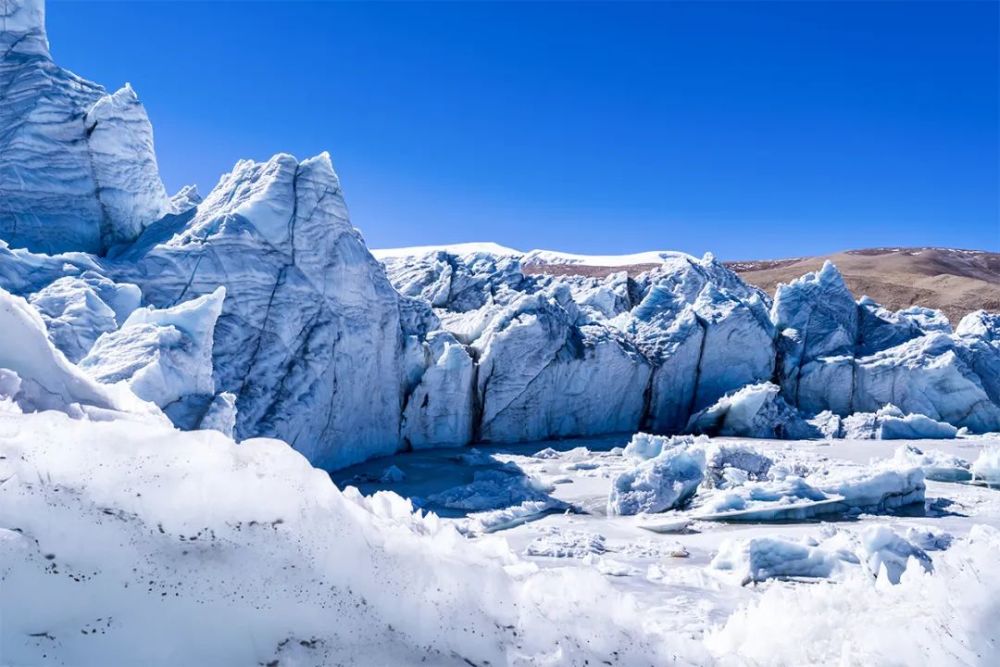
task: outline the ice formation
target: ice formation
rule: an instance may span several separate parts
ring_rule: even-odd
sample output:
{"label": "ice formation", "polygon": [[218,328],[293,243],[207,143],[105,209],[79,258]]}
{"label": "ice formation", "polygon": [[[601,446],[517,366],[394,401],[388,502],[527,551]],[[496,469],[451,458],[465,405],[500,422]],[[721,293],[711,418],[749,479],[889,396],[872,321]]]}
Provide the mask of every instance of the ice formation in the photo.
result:
{"label": "ice formation", "polygon": [[886,526],[871,525],[856,533],[829,528],[820,540],[813,538],[794,540],[778,537],[765,537],[725,541],[709,566],[717,570],[731,573],[744,584],[782,577],[821,578],[844,577],[852,567],[862,567],[872,575],[885,577],[891,584],[897,584],[912,561],[925,571],[933,570],[931,558],[919,547]]}
{"label": "ice formation", "polygon": [[[173,409],[190,410],[198,402],[206,404],[213,399],[215,388],[212,372],[213,335],[225,295],[225,289],[221,287],[214,292],[171,308],[159,309],[150,307],[134,310],[119,329],[103,334],[80,362],[80,368],[105,385],[125,381],[136,395],[159,406],[169,412]],[[175,423],[186,420],[175,416]],[[193,428],[198,421],[186,425]]]}
{"label": "ice formation", "polygon": [[402,353],[399,298],[348,219],[338,179],[327,154],[300,162],[288,155],[279,155],[264,163],[240,161],[179,229],[150,228],[132,248],[117,257],[115,269],[142,288],[145,300],[161,308],[226,287],[225,302],[215,330],[213,359],[216,387],[237,396],[237,433],[240,438],[264,435],[286,439],[318,464],[335,467],[395,451],[400,445]]}
{"label": "ice formation", "polygon": [[43,0],[6,0],[0,42],[0,89],[4,98],[0,111],[0,237],[13,246],[44,252],[75,250],[98,253],[119,242],[133,240],[141,229],[170,211],[170,204],[158,174],[150,125],[144,110],[129,85],[109,96],[104,89],[57,66],[50,57],[44,26]]}
{"label": "ice formation", "polygon": [[[1000,482],[999,449],[986,445],[974,461],[906,444],[890,459],[863,465],[708,439],[683,431],[755,438],[945,438],[1000,429],[1000,318],[973,312],[953,328],[940,312],[915,307],[893,312],[851,294],[833,265],[779,288],[773,301],[714,259],[664,251],[616,257],[518,251],[487,243],[370,253],[352,223],[329,155],[239,162],[204,199],[190,186],[168,199],[157,171],[151,124],[129,84],[113,94],[55,65],[48,51],[42,0],[4,0],[0,5],[0,619],[0,654],[14,664],[105,665],[128,659],[144,664],[623,664],[710,663],[713,657],[780,663],[926,661],[988,662],[995,655],[997,531],[953,521],[955,534],[924,526],[864,525],[807,539],[758,534],[709,549],[714,521],[755,523],[880,514],[925,502],[925,478],[981,495]],[[516,463],[475,449],[447,455],[477,469],[427,485],[426,470],[380,461],[370,481],[424,489],[409,502],[390,492],[339,491],[325,471],[404,450],[428,457],[428,449],[640,431],[625,447],[602,451],[542,444]],[[839,582],[794,598],[768,586],[746,611],[730,604],[705,647],[691,643],[695,632],[665,634],[656,607],[681,601],[680,619],[713,603],[685,598],[707,563],[744,581],[826,576]],[[642,605],[607,580],[639,578],[684,584],[684,595],[657,595],[657,606]],[[629,528],[698,536],[690,545],[621,541]],[[891,596],[921,634],[887,614],[858,614]],[[858,619],[901,641],[886,653]],[[515,550],[489,533],[512,528],[527,536]],[[986,512],[990,497],[965,496],[962,511]],[[530,533],[551,517],[573,527]],[[842,624],[816,643],[813,624]],[[924,508],[928,521],[947,499],[931,497]],[[663,563],[691,556],[688,570]],[[613,517],[666,512],[660,519]],[[596,515],[603,533],[586,529]]]}
{"label": "ice formation", "polygon": [[780,388],[770,382],[748,386],[726,395],[710,407],[692,416],[687,428],[693,432],[721,436],[733,436],[758,438],[805,439],[818,436],[820,432],[802,417],[798,410],[788,405],[780,393]]}
{"label": "ice formation", "polygon": [[988,584],[1000,545],[1000,532],[986,526],[976,526],[957,545],[935,557],[933,574],[921,567],[908,567],[895,587],[858,569],[837,586],[810,586],[808,595],[792,587],[771,587],[764,590],[749,606],[730,616],[724,624],[710,633],[707,643],[718,661],[737,654],[740,660],[761,664],[903,664],[990,665],[1000,656],[994,622],[996,611],[995,589]]}
{"label": "ice formation", "polygon": [[848,439],[948,439],[957,437],[958,429],[950,424],[934,420],[922,414],[905,414],[896,406],[889,404],[872,413],[856,413],[841,420],[839,432],[836,437],[842,437]]}
{"label": "ice formation", "polygon": [[697,446],[679,446],[666,449],[655,457],[640,463],[634,468],[619,475],[613,482],[608,501],[608,513],[614,515],[629,515],[662,512],[680,507],[694,495],[705,474],[705,453]]}
{"label": "ice formation", "polygon": [[7,371],[7,398],[11,399],[26,411],[57,410],[75,417],[110,418],[115,411],[154,415],[159,411],[145,404],[123,385],[101,385],[68,360],[49,340],[44,321],[38,312],[25,300],[0,289],[0,329],[3,333],[3,342],[0,346],[0,368]]}
{"label": "ice formation", "polygon": [[923,471],[926,479],[935,481],[956,482],[967,481],[971,479],[970,463],[964,459],[938,451],[932,450],[924,451],[913,445],[903,445],[896,450],[894,458],[900,467],[919,466]]}
{"label": "ice formation", "polygon": [[[642,430],[670,435],[690,431],[749,437],[952,437],[960,427],[981,433],[1000,429],[1000,327],[994,314],[973,312],[954,329],[939,312],[915,307],[892,313],[867,298],[855,299],[832,264],[778,289],[773,301],[714,259],[662,251],[628,256],[578,256],[552,251],[522,252],[488,243],[369,252],[350,220],[338,178],[327,153],[303,161],[281,153],[264,162],[240,161],[204,199],[190,186],[168,199],[157,174],[151,126],[129,86],[112,94],[55,66],[48,52],[41,0],[9,0],[4,6],[0,125],[0,287],[25,298],[40,312],[53,345],[104,382],[127,380],[138,394],[160,405],[179,427],[194,428],[205,420],[226,431],[232,418],[237,439],[264,436],[284,438],[316,464],[332,469],[405,449],[585,436]],[[178,339],[168,326],[132,320],[133,312],[167,312],[221,289],[226,292],[214,327]],[[155,351],[164,362],[139,361]]]}
{"label": "ice formation", "polygon": [[987,484],[995,486],[1000,486],[1000,447],[994,446],[983,450],[971,466],[971,471],[974,479]]}

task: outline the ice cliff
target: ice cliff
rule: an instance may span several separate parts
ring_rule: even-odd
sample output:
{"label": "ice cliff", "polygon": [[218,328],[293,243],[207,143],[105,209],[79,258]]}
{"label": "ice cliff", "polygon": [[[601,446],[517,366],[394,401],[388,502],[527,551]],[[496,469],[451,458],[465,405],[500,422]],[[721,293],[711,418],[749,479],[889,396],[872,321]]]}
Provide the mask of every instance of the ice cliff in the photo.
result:
{"label": "ice cliff", "polygon": [[133,90],[127,84],[114,94],[56,65],[51,58],[44,27],[43,0],[6,0],[0,8],[3,29],[0,36],[0,238],[15,246],[42,252],[75,250],[101,254],[114,244],[134,239],[142,228],[170,211],[170,204],[157,171],[151,126]]}

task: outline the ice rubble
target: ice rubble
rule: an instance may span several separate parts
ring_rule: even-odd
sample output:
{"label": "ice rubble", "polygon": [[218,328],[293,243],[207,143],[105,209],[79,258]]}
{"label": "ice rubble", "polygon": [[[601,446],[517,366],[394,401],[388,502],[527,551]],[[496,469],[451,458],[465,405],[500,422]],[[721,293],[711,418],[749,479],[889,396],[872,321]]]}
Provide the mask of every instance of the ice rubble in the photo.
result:
{"label": "ice rubble", "polygon": [[944,459],[916,458],[907,453],[899,453],[893,458],[866,466],[809,469],[777,463],[773,458],[745,445],[720,444],[706,439],[674,438],[636,434],[624,451],[633,465],[614,478],[608,498],[608,513],[627,515],[685,509],[698,519],[729,521],[771,521],[806,520],[814,517],[872,511],[882,512],[925,501],[925,467],[932,468],[932,463],[944,464]]}
{"label": "ice rubble", "polygon": [[201,422],[182,416],[180,412],[197,411],[200,417],[215,394],[215,385],[212,375],[213,336],[225,295],[225,288],[220,287],[213,292],[171,308],[159,309],[148,307],[134,310],[119,329],[103,334],[80,362],[80,367],[96,379],[107,384],[126,381],[139,398],[152,402],[171,413],[175,423],[182,423],[190,428]]}
{"label": "ice rubble", "polygon": [[602,535],[583,531],[563,530],[552,528],[543,532],[543,534],[533,540],[525,549],[526,555],[554,558],[576,558],[580,559],[592,555],[600,555],[606,552],[606,538]]}
{"label": "ice rubble", "polygon": [[655,457],[640,463],[632,469],[620,474],[613,482],[607,505],[608,515],[629,515],[661,512],[681,507],[693,496],[704,477],[705,469],[704,452],[696,447],[678,446],[664,450]]}
{"label": "ice rubble", "polygon": [[805,439],[819,436],[819,430],[807,422],[796,409],[788,405],[780,394],[780,387],[770,383],[765,383],[747,386],[725,396],[708,408],[692,416],[687,427],[689,431],[717,436],[733,436],[758,438]]}
{"label": "ice rubble", "polygon": [[923,502],[925,497],[925,477],[921,467],[898,467],[890,462],[880,466],[876,465],[866,469],[853,469],[822,471],[803,477],[795,475],[778,476],[762,481],[751,481],[716,492],[699,501],[695,509],[699,518],[707,520],[740,521],[771,521],[806,520],[818,517],[862,512],[881,512]]}
{"label": "ice rubble", "polygon": [[25,300],[0,289],[0,330],[4,333],[0,347],[0,369],[8,370],[6,395],[26,411],[57,410],[75,417],[110,418],[118,411],[154,416],[158,413],[156,409],[145,404],[125,386],[100,384],[68,360],[48,339],[45,323],[37,311]]}
{"label": "ice rubble", "polygon": [[957,437],[958,429],[950,424],[934,420],[922,414],[906,414],[894,405],[888,404],[873,413],[856,413],[843,419],[838,437],[849,439],[949,439]]}
{"label": "ice rubble", "polygon": [[710,564],[712,569],[731,573],[743,584],[781,577],[819,578],[844,577],[852,566],[860,566],[872,576],[883,576],[893,584],[897,584],[912,562],[927,572],[934,570],[931,559],[924,550],[885,525],[870,525],[856,533],[828,527],[820,540],[811,537],[798,540],[780,537],[759,537],[724,541]]}
{"label": "ice rubble", "polygon": [[1000,447],[993,447],[985,448],[971,465],[971,471],[974,479],[991,485],[1000,486]]}
{"label": "ice rubble", "polygon": [[919,466],[923,471],[926,479],[935,481],[956,482],[971,480],[970,463],[963,459],[938,451],[932,450],[924,451],[913,445],[902,445],[894,453],[894,460],[900,467],[913,466]]}
{"label": "ice rubble", "polygon": [[787,666],[807,664],[949,664],[980,665],[995,664],[1000,655],[1000,632],[996,623],[997,591],[995,576],[996,555],[1000,550],[1000,531],[977,524],[966,537],[955,541],[950,549],[934,556],[933,573],[921,567],[907,567],[895,586],[882,577],[874,578],[859,568],[836,585],[820,585],[807,587],[771,586],[762,591],[751,604],[729,617],[725,623],[709,633],[706,642],[717,661],[737,654],[742,661]]}

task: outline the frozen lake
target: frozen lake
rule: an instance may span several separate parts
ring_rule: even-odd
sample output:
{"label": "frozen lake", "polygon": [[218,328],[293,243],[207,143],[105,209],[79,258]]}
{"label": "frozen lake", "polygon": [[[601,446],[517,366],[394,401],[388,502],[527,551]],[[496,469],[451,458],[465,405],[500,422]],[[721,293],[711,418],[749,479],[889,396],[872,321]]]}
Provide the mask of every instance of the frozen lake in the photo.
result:
{"label": "frozen lake", "polygon": [[[645,617],[661,629],[700,638],[769,590],[779,588],[808,595],[817,582],[837,584],[839,577],[776,576],[752,585],[711,564],[725,541],[783,538],[813,546],[832,539],[847,543],[861,539],[870,526],[886,526],[899,536],[934,535],[948,541],[966,536],[976,523],[1000,528],[1000,491],[966,483],[926,481],[925,501],[876,511],[848,511],[802,521],[722,521],[698,519],[706,513],[695,501],[679,510],[635,516],[617,516],[608,514],[608,496],[615,478],[637,464],[622,452],[632,435],[541,442],[531,444],[417,451],[376,460],[333,473],[338,486],[355,486],[365,494],[386,490],[408,497],[415,505],[451,521],[472,540],[504,539],[514,551],[539,568],[565,567],[594,568],[620,589],[630,591],[646,612]],[[1000,439],[980,438],[932,441],[775,441],[720,438],[709,441],[711,446],[748,446],[783,464],[816,475],[827,471],[865,473],[885,465],[902,446],[914,445],[927,454],[937,452],[973,462],[984,448],[1000,446]],[[932,545],[926,552],[931,562],[942,552]],[[695,497],[722,491],[702,488]]]}

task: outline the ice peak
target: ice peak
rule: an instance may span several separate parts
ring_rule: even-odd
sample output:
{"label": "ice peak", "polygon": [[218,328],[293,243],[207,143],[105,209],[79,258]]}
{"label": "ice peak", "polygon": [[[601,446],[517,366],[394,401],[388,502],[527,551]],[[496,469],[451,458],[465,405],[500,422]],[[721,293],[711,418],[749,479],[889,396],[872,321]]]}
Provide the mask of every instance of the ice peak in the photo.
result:
{"label": "ice peak", "polygon": [[833,262],[829,260],[825,260],[822,268],[818,273],[818,277],[820,281],[825,283],[844,284],[842,276],[839,270]]}
{"label": "ice peak", "polygon": [[0,47],[5,53],[19,53],[48,55],[48,43],[45,32],[45,21],[44,0],[0,0]]}

